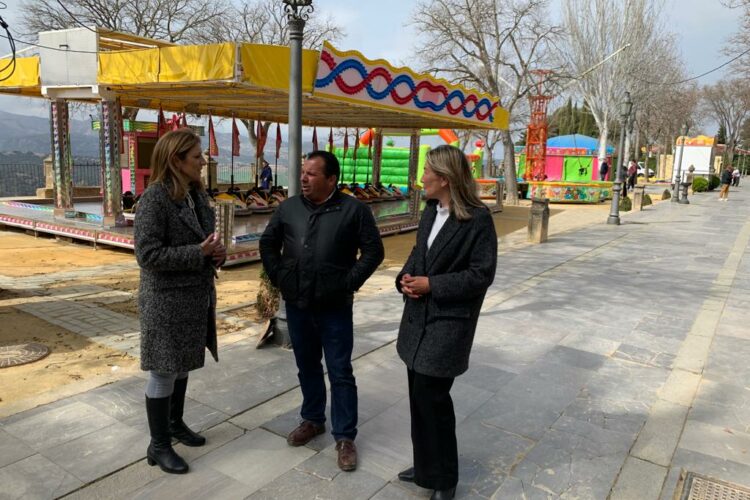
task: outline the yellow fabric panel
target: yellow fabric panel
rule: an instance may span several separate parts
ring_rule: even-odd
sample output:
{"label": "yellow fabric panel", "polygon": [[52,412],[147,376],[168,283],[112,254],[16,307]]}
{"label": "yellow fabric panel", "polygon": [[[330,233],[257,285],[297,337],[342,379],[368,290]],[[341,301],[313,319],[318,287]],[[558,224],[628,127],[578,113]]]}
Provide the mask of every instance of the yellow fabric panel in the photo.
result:
{"label": "yellow fabric panel", "polygon": [[159,48],[132,51],[100,52],[98,56],[98,72],[97,79],[98,83],[123,84],[158,83],[159,63]]}
{"label": "yellow fabric panel", "polygon": [[[0,82],[0,87],[11,87],[15,88],[22,87],[37,87],[40,85],[39,66],[39,56],[23,57],[16,58],[16,66],[14,71],[7,80]],[[0,78],[4,78],[8,76],[10,68],[0,74]],[[8,59],[0,59],[0,67],[6,66]]]}
{"label": "yellow fabric panel", "polygon": [[231,42],[216,44],[168,47],[159,49],[160,53],[160,63],[159,82],[186,82],[224,80],[230,80],[234,78],[235,51],[235,44]]}
{"label": "yellow fabric panel", "polygon": [[[279,46],[242,43],[240,50],[243,69],[242,80],[252,85],[286,91],[289,89],[289,71],[290,51],[289,47]],[[318,51],[304,49],[302,55],[302,91],[306,93],[312,92],[317,71],[317,65],[320,55]]]}

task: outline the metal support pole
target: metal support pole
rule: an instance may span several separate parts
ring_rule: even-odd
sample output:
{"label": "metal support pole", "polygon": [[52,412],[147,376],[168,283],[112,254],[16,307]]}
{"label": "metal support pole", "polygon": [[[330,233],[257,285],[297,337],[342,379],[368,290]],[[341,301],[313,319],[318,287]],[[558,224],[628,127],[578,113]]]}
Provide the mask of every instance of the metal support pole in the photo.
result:
{"label": "metal support pole", "polygon": [[410,195],[409,215],[414,219],[418,219],[421,205],[421,190],[416,189],[419,157],[420,135],[420,130],[414,130],[411,135],[410,140],[410,153],[409,160],[408,179]]}
{"label": "metal support pole", "polygon": [[300,194],[301,155],[302,115],[302,76],[301,72],[302,58],[302,43],[305,20],[299,17],[290,15],[288,23],[290,38],[290,70],[289,93],[289,108],[288,112],[289,120],[289,173],[288,180],[289,184],[288,197]]}
{"label": "metal support pole", "polygon": [[54,174],[54,197],[55,203],[54,216],[71,218],[76,216],[73,201],[72,158],[70,147],[69,117],[67,100],[62,99],[55,99],[50,101],[51,142]]}
{"label": "metal support pole", "polygon": [[682,177],[681,166],[683,158],[684,149],[684,145],[686,138],[688,130],[688,126],[683,124],[681,140],[682,139],[679,152],[679,159],[677,163],[677,169],[673,184],[671,202],[675,203],[679,203],[680,184],[682,181]]}
{"label": "metal support pole", "polygon": [[100,105],[100,127],[99,131],[102,195],[103,226],[119,226],[126,225],[122,210],[122,182],[120,164],[120,116],[121,110],[119,100],[101,100]]}
{"label": "metal support pole", "polygon": [[375,133],[373,138],[374,142],[373,146],[372,163],[373,161],[372,170],[372,184],[377,187],[379,187],[381,183],[382,155],[383,139],[382,130],[378,129]]}

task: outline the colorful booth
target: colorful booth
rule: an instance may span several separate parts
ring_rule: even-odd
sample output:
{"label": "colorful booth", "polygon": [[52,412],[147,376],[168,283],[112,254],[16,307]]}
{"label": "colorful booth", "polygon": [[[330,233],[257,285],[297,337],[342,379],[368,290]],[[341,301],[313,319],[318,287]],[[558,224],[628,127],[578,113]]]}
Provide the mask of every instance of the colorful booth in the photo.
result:
{"label": "colorful booth", "polygon": [[[549,198],[551,202],[566,202],[595,203],[611,197],[612,182],[599,180],[598,139],[580,134],[573,134],[548,138],[545,161],[546,180],[529,182],[528,198]],[[522,178],[525,171],[525,157],[522,147],[517,147],[518,154],[518,175]],[[608,145],[606,149],[608,165],[612,166],[613,147]],[[611,167],[607,179],[612,175]]]}

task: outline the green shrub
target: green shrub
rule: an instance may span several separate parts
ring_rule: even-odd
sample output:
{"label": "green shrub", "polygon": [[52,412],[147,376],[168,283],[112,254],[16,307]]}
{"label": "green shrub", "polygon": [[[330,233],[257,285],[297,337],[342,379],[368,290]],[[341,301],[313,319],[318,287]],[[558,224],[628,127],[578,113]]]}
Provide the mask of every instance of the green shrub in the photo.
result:
{"label": "green shrub", "polygon": [[700,192],[704,192],[708,190],[709,182],[708,180],[702,177],[694,177],[692,185],[692,191],[695,193]]}
{"label": "green shrub", "polygon": [[643,198],[642,206],[646,206],[654,204],[653,203],[653,201],[649,194],[645,194]]}
{"label": "green shrub", "polygon": [[619,210],[625,212],[630,211],[632,208],[632,202],[630,198],[626,197],[621,197],[620,200],[619,206]]}
{"label": "green shrub", "polygon": [[665,189],[662,195],[661,199],[663,200],[667,200],[671,198],[671,193],[669,189]]}
{"label": "green shrub", "polygon": [[714,189],[720,185],[720,179],[719,177],[715,175],[711,175],[709,184],[708,188],[709,190],[713,190]]}

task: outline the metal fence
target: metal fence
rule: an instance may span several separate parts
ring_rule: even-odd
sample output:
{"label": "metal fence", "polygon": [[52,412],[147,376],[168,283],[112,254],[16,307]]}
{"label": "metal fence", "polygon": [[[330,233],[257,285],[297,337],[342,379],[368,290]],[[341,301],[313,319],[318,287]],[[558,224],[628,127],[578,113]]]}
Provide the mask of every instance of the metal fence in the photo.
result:
{"label": "metal fence", "polygon": [[[236,184],[255,183],[255,170],[253,165],[243,164],[235,164],[233,169],[234,173],[234,181]],[[231,164],[219,164],[217,167],[217,179],[220,184],[229,184],[231,181],[232,169]],[[284,186],[288,185],[288,168],[284,165],[279,165],[278,170],[278,176],[279,184]],[[273,163],[270,168],[275,169]]]}
{"label": "metal fence", "polygon": [[[29,196],[35,195],[37,189],[45,187],[44,167],[41,162],[37,164],[0,164],[0,197]],[[72,170],[74,186],[101,186],[101,172],[99,163],[92,162],[75,163]]]}

